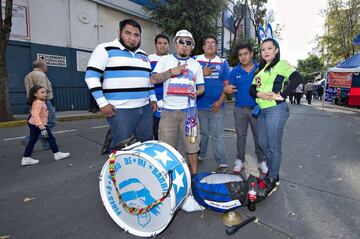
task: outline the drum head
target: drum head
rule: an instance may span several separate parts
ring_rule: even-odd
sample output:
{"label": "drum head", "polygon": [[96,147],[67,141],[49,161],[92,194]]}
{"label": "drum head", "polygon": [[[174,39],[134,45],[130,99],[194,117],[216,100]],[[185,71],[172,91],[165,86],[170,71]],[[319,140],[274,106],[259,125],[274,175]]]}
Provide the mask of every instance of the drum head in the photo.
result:
{"label": "drum head", "polygon": [[[118,151],[115,160],[115,171],[116,185],[125,203],[131,207],[143,208],[149,205],[155,200],[160,199],[168,191],[169,183],[169,178],[166,171],[163,166],[143,152],[129,150],[131,151]],[[150,210],[150,211],[140,215],[132,214],[127,212],[120,203],[118,196],[109,172],[109,159],[103,167],[100,177],[100,194],[105,207],[109,214],[116,223],[125,230],[135,235],[145,237],[155,236],[165,229],[172,217],[175,205],[174,186],[172,189],[169,196],[161,203]]]}

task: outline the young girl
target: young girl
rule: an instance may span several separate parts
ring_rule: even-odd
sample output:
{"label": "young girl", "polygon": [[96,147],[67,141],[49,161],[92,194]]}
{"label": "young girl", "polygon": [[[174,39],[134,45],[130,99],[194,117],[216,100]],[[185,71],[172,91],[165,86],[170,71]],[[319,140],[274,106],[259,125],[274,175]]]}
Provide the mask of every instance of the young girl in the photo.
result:
{"label": "young girl", "polygon": [[21,162],[21,166],[31,165],[34,164],[39,163],[39,160],[31,158],[31,156],[34,146],[38,139],[41,133],[42,137],[47,139],[49,143],[51,149],[54,154],[54,159],[59,160],[64,159],[70,156],[70,153],[64,153],[59,151],[56,141],[50,130],[47,126],[48,116],[48,112],[47,107],[45,102],[47,98],[47,93],[45,88],[41,86],[35,86],[30,89],[28,104],[31,105],[31,114],[28,121],[28,125],[30,130],[30,138],[25,148],[25,151]]}

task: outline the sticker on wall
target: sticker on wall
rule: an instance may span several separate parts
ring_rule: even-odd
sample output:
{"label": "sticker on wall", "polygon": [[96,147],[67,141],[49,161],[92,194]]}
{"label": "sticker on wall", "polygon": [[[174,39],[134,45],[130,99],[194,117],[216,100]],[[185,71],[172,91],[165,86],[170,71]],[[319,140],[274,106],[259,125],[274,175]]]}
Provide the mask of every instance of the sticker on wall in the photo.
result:
{"label": "sticker on wall", "polygon": [[88,62],[91,55],[91,52],[77,51],[76,52],[76,57],[77,67],[77,71],[85,72],[87,67]]}
{"label": "sticker on wall", "polygon": [[67,61],[66,56],[54,55],[39,53],[37,53],[37,59],[41,59],[42,60],[49,66],[62,67],[67,67]]}

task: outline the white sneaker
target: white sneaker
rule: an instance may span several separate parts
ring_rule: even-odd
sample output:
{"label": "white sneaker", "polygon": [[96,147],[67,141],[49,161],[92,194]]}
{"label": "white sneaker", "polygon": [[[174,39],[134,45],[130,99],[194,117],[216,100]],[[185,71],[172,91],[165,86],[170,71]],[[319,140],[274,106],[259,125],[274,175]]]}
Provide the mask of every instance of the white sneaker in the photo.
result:
{"label": "white sneaker", "polygon": [[233,172],[236,173],[240,173],[240,172],[244,167],[244,166],[241,160],[237,159],[234,164]]}
{"label": "white sneaker", "polygon": [[258,168],[263,174],[267,174],[268,173],[268,169],[266,161],[262,161],[258,166]]}
{"label": "white sneaker", "polygon": [[31,158],[32,157],[23,157],[21,162],[21,166],[24,166],[31,165],[39,163],[39,160]]}
{"label": "white sneaker", "polygon": [[54,153],[54,159],[57,160],[61,160],[69,157],[70,155],[71,154],[67,152],[65,153],[58,151],[60,152]]}

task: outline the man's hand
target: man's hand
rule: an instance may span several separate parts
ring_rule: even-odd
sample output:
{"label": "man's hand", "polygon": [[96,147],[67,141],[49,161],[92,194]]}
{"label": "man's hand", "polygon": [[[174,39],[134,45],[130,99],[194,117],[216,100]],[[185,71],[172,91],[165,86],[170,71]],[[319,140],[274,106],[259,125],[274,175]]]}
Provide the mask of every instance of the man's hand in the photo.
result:
{"label": "man's hand", "polygon": [[184,65],[179,65],[176,67],[171,69],[171,74],[174,75],[178,75],[182,73],[186,68],[188,65],[186,64],[182,64]]}
{"label": "man's hand", "polygon": [[104,116],[108,118],[114,116],[116,114],[116,110],[114,106],[110,104],[109,104],[105,106],[101,108],[100,107],[101,112]]}
{"label": "man's hand", "polygon": [[227,85],[229,86],[224,87],[224,92],[227,94],[234,94],[232,93],[237,92],[236,86],[232,85]]}
{"label": "man's hand", "polygon": [[211,112],[214,113],[218,112],[220,109],[222,105],[222,104],[219,100],[215,102],[211,108]]}
{"label": "man's hand", "polygon": [[213,72],[217,71],[215,70],[211,67],[208,66],[208,62],[203,69],[203,75],[206,76],[210,76]]}
{"label": "man's hand", "polygon": [[157,109],[157,102],[155,101],[150,101],[151,107],[153,112],[155,112]]}

